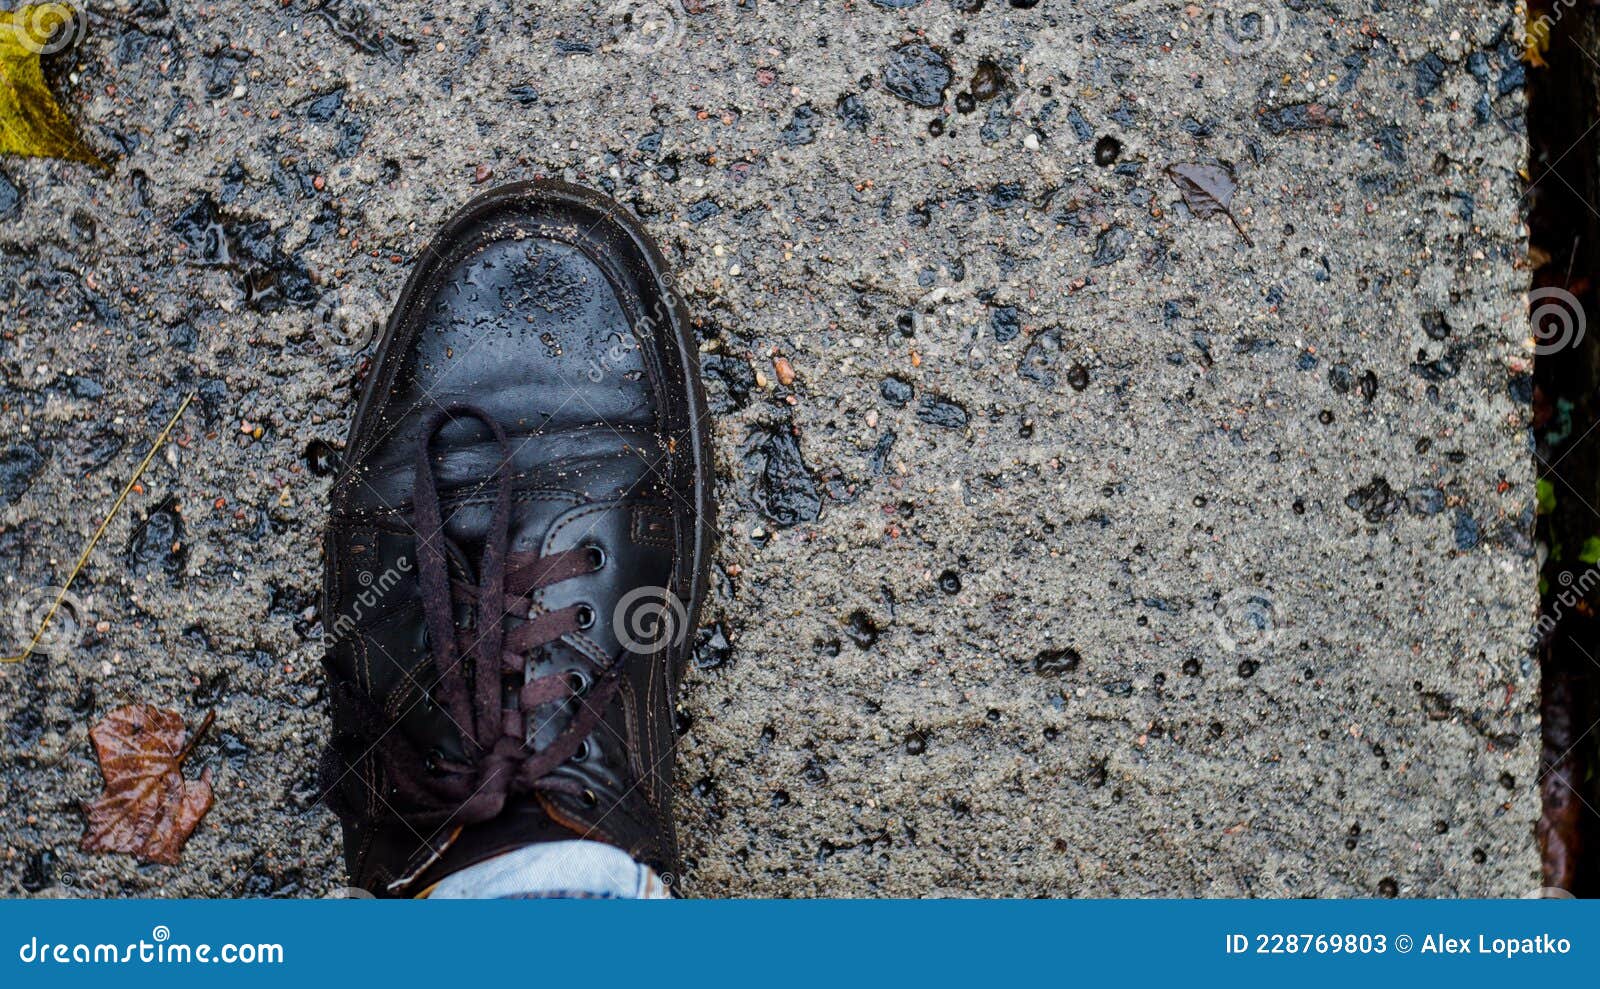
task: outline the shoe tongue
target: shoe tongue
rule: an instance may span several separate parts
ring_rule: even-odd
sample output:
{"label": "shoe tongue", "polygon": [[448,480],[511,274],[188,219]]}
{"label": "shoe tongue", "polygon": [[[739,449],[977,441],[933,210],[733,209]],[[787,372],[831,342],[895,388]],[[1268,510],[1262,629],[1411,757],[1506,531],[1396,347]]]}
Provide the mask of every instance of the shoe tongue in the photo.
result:
{"label": "shoe tongue", "polygon": [[[510,471],[514,490],[526,496],[531,487],[570,492],[579,501],[610,500],[637,489],[664,460],[666,452],[652,429],[592,423],[558,430],[547,429],[534,432],[509,431]],[[434,444],[432,466],[445,520],[462,504],[479,503],[493,505],[499,468],[508,458],[493,437],[481,434]],[[339,510],[349,512],[409,512],[415,488],[416,451],[394,448],[348,476],[339,486]],[[448,426],[443,435],[453,436]]]}
{"label": "shoe tongue", "polygon": [[[514,552],[540,552],[552,525],[561,515],[578,506],[658,496],[651,469],[663,459],[656,437],[644,430],[615,430],[602,425],[562,433],[512,437],[511,477],[512,491],[509,545]],[[449,540],[463,549],[476,575],[492,518],[499,481],[495,470],[500,461],[497,444],[479,444],[453,451],[436,465],[436,478],[441,491],[441,512]]]}

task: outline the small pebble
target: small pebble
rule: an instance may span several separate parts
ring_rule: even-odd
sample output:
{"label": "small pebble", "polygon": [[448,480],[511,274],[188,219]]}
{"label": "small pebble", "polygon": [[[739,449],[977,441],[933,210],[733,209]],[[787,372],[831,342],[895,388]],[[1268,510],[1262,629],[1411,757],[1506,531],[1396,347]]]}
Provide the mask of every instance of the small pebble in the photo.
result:
{"label": "small pebble", "polygon": [[786,387],[792,385],[796,376],[794,368],[786,358],[781,356],[775,356],[772,361],[779,383]]}

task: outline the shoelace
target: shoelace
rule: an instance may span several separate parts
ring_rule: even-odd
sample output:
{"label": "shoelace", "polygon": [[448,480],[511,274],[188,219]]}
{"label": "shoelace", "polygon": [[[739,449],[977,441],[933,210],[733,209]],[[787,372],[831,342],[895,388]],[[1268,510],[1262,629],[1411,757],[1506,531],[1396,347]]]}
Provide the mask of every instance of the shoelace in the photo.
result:
{"label": "shoelace", "polygon": [[[545,555],[509,552],[511,505],[511,447],[505,430],[480,407],[455,403],[429,416],[418,444],[414,497],[420,591],[437,680],[431,694],[462,730],[465,761],[448,760],[436,752],[423,754],[410,741],[380,746],[389,765],[388,781],[403,799],[440,823],[471,824],[495,818],[512,794],[544,792],[594,799],[577,780],[550,775],[583,748],[620,685],[620,664],[613,664],[589,685],[561,673],[534,678],[512,690],[504,686],[506,677],[523,680],[526,655],[581,628],[582,604],[531,615],[531,595],[543,587],[598,570],[602,563],[586,547]],[[477,586],[449,577],[437,486],[432,463],[433,441],[446,423],[462,416],[478,419],[491,429],[499,447],[495,500],[484,543]],[[524,721],[539,705],[575,700],[578,708],[566,727],[542,749],[531,748]],[[467,630],[457,632],[455,605],[470,606],[474,619]],[[528,620],[506,634],[505,623],[513,615]]]}

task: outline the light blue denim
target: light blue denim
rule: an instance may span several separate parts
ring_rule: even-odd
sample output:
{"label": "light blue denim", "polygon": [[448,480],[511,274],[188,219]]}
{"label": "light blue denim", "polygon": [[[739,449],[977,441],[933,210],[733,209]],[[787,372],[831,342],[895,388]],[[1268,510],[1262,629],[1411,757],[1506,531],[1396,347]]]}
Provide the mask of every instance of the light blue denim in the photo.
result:
{"label": "light blue denim", "polygon": [[428,892],[429,899],[556,898],[671,899],[668,887],[654,871],[614,846],[588,840],[568,840],[535,844],[497,856],[447,876]]}

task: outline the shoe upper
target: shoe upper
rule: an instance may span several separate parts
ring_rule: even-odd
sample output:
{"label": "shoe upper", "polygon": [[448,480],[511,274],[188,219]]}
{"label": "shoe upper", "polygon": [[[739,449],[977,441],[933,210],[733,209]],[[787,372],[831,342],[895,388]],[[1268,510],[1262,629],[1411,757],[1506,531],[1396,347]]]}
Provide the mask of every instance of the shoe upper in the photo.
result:
{"label": "shoe upper", "polygon": [[335,735],[324,765],[330,802],[342,816],[352,881],[382,894],[408,893],[441,874],[531,841],[574,835],[612,843],[659,869],[673,869],[676,851],[671,815],[673,696],[696,606],[702,596],[709,503],[698,383],[686,366],[684,329],[648,242],[612,205],[564,187],[534,186],[498,191],[470,206],[435,240],[406,287],[376,359],[335,486],[326,541],[325,622]]}

